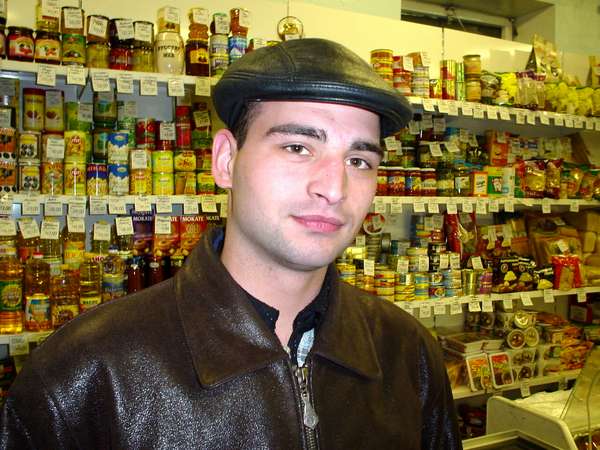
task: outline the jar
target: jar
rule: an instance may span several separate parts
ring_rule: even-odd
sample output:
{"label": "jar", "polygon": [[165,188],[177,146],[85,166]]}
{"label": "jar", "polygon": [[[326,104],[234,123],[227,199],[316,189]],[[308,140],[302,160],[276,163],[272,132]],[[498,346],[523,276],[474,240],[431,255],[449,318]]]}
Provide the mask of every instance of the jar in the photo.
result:
{"label": "jar", "polygon": [[437,181],[436,170],[432,168],[422,168],[421,171],[421,196],[437,196]]}
{"label": "jar", "polygon": [[86,61],[86,43],[85,36],[78,34],[63,34],[62,41],[62,59],[63,65],[85,65]]}
{"label": "jar", "polygon": [[238,35],[241,36],[246,37],[248,32],[248,24],[246,23],[249,13],[247,9],[243,8],[234,8],[230,10],[230,26],[231,32],[234,36]]}
{"label": "jar", "polygon": [[388,188],[388,194],[392,196],[405,196],[405,172],[403,168],[399,167],[388,167],[388,182],[387,180]]}
{"label": "jar", "polygon": [[57,32],[52,32],[41,30],[37,30],[36,33],[35,48],[35,52],[34,54],[36,62],[51,64],[60,64],[61,60],[61,47],[60,34]]}
{"label": "jar", "polygon": [[31,160],[34,161],[40,160],[41,154],[40,142],[41,136],[39,132],[34,132],[24,131],[19,133],[18,150],[18,157],[19,161]]}
{"label": "jar", "polygon": [[154,42],[154,25],[152,22],[144,21],[136,21],[133,23],[134,29],[134,44],[142,45],[146,45],[153,46]]}
{"label": "jar", "polygon": [[136,41],[133,48],[132,67],[132,71],[145,72],[154,72],[154,59],[155,61],[154,47],[149,44],[141,43],[140,41]]}
{"label": "jar", "polygon": [[183,41],[178,32],[170,31],[165,31],[160,33],[156,36],[155,49],[155,65],[157,72],[171,74],[182,74],[183,72],[185,60],[185,53]]}
{"label": "jar", "polygon": [[109,68],[116,70],[132,70],[133,66],[133,50],[131,44],[126,41],[120,41],[113,43],[110,49]]}
{"label": "jar", "polygon": [[209,43],[209,47],[210,55],[223,55],[227,56],[228,52],[228,37],[225,35],[214,34],[210,36]]}
{"label": "jar", "polygon": [[465,85],[466,93],[466,100],[470,102],[481,102],[481,85],[479,79],[471,79],[466,81]]}
{"label": "jar", "polygon": [[377,186],[376,195],[380,196],[384,196],[388,195],[388,172],[386,168],[379,168],[377,171]]}
{"label": "jar", "polygon": [[437,174],[437,196],[451,197],[455,195],[454,184],[454,176],[452,168],[448,166],[443,167],[438,169]]}
{"label": "jar", "polygon": [[420,168],[413,167],[406,169],[405,184],[405,195],[410,196],[421,196],[421,172]]}
{"label": "jar", "polygon": [[6,57],[6,38],[5,34],[4,27],[0,27],[0,58],[2,58],[2,59]]}
{"label": "jar", "polygon": [[455,187],[456,195],[466,197],[471,195],[471,184],[470,169],[465,166],[459,166],[454,168],[454,183]]}
{"label": "jar", "polygon": [[179,150],[187,150],[191,149],[191,108],[188,106],[176,106],[175,118],[176,138],[176,148]]}
{"label": "jar", "polygon": [[40,132],[44,129],[45,106],[45,92],[43,89],[33,88],[23,88],[23,130],[30,131],[36,131]]}
{"label": "jar", "polygon": [[464,74],[466,78],[473,77],[477,77],[481,75],[481,60],[480,55],[464,55],[463,58],[464,70]]}
{"label": "jar", "polygon": [[110,50],[109,44],[104,42],[92,42],[87,45],[87,68],[96,68],[105,69],[109,68]]}
{"label": "jar", "polygon": [[108,42],[108,19],[106,16],[98,15],[89,15],[87,18],[86,30],[87,32],[87,42],[104,42],[104,43]]}
{"label": "jar", "polygon": [[174,150],[175,144],[175,136],[173,135],[171,140],[171,136],[166,134],[164,130],[170,128],[173,124],[168,122],[164,122],[156,121],[155,130],[156,134],[155,139],[155,150]]}
{"label": "jar", "polygon": [[117,104],[114,92],[110,91],[111,92],[94,92],[93,103],[93,114],[94,122],[96,122],[96,126],[103,127],[113,127],[117,119]]}
{"label": "jar", "polygon": [[218,34],[227,36],[230,31],[230,20],[227,14],[218,12],[213,14],[213,18],[210,25],[210,31],[212,35]]}
{"label": "jar", "polygon": [[38,0],[36,7],[36,29],[54,32],[59,32],[59,20],[60,12],[57,8],[56,15],[52,15],[48,14],[48,11],[44,11],[43,4],[42,6],[43,0]]}
{"label": "jar", "polygon": [[166,31],[172,31],[178,33],[180,32],[180,19],[179,12],[178,8],[167,6],[160,8],[157,14],[157,21],[158,29],[159,33]]}
{"label": "jar", "polygon": [[65,34],[77,34],[84,35],[84,11],[80,8],[76,7],[64,6],[61,11],[62,16],[61,27],[61,32]]}
{"label": "jar", "polygon": [[44,129],[48,132],[60,132],[64,131],[64,92],[61,90],[47,90],[45,93],[45,120]]}
{"label": "jar", "polygon": [[39,193],[41,185],[40,168],[40,163],[31,161],[19,161],[19,193]]}
{"label": "jar", "polygon": [[185,60],[186,74],[196,76],[209,76],[209,72],[210,62],[208,50],[208,38],[204,39],[202,38],[189,38],[185,47]]}
{"label": "jar", "polygon": [[12,26],[8,28],[8,59],[22,61],[33,61],[34,57],[34,47],[33,30],[29,28]]}

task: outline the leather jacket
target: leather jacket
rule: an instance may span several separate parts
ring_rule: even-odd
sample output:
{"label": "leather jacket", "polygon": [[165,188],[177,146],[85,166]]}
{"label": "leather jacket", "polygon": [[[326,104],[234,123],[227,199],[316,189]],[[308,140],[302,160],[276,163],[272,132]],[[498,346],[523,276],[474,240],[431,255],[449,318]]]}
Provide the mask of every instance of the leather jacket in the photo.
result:
{"label": "leather jacket", "polygon": [[[224,233],[219,228],[203,238],[176,276],[142,292],[104,304],[78,317],[55,332],[32,355],[10,389],[1,417],[0,448],[78,449],[267,449],[288,450],[312,448],[328,449],[461,449],[451,392],[437,342],[415,319],[390,303],[364,293],[338,280],[334,266],[330,267],[329,307],[308,358],[309,376],[305,392],[301,389],[287,353],[250,303],[245,292],[228,274],[212,244]],[[308,395],[319,418],[312,443],[303,423],[302,395]]]}

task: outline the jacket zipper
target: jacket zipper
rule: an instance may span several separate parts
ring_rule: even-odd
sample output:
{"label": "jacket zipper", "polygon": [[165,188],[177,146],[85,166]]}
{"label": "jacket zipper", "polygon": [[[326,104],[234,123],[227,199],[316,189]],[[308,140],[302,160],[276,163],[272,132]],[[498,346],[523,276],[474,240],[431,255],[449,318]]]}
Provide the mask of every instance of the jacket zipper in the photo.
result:
{"label": "jacket zipper", "polygon": [[300,395],[303,423],[303,427],[304,435],[308,450],[318,450],[318,444],[316,434],[316,427],[318,423],[318,417],[314,408],[309,387],[309,383],[310,371],[309,371],[308,363],[302,367],[293,366],[293,371]]}

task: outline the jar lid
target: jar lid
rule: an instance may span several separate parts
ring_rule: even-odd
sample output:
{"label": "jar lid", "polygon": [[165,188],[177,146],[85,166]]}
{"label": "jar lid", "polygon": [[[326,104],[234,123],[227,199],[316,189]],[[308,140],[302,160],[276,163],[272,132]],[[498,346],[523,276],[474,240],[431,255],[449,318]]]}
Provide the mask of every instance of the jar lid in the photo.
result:
{"label": "jar lid", "polygon": [[55,31],[50,31],[42,29],[38,29],[37,31],[36,29],[36,37],[38,37],[41,35],[46,35],[44,36],[55,38],[56,40],[60,40],[60,33]]}
{"label": "jar lid", "polygon": [[18,31],[22,32],[33,33],[33,29],[27,27],[17,26],[10,26],[8,27],[9,33],[12,33],[14,31]]}
{"label": "jar lid", "polygon": [[36,88],[24,88],[23,90],[23,94],[26,95],[39,95],[43,96],[45,95],[45,91],[44,89]]}

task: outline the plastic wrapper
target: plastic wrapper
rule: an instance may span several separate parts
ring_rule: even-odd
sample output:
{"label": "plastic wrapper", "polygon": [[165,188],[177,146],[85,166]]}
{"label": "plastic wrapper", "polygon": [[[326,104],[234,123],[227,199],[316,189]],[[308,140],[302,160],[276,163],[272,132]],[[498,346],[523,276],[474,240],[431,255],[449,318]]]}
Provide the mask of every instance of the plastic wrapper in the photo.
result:
{"label": "plastic wrapper", "polygon": [[560,290],[567,290],[580,287],[582,282],[580,264],[580,260],[578,256],[572,255],[574,256],[552,256],[552,263],[555,273],[554,288]]}
{"label": "plastic wrapper", "polygon": [[533,273],[534,283],[537,290],[552,289],[554,281],[554,270],[552,266],[548,266],[534,269]]}
{"label": "plastic wrapper", "polygon": [[558,199],[560,198],[561,172],[562,164],[562,160],[549,160],[546,164],[546,169],[545,192],[545,196],[549,198]]}
{"label": "plastic wrapper", "polygon": [[578,197],[585,200],[591,200],[593,196],[594,190],[594,185],[596,181],[599,170],[589,169],[584,172],[581,182],[578,194]]}
{"label": "plastic wrapper", "polygon": [[445,225],[448,248],[448,251],[460,253],[463,262],[469,259],[476,251],[477,239],[476,217],[474,213],[462,213],[458,214],[445,214]]}
{"label": "plastic wrapper", "polygon": [[525,197],[532,198],[543,198],[546,185],[545,163],[543,161],[535,160],[528,161],[525,161],[525,178],[524,183],[525,193]]}
{"label": "plastic wrapper", "polygon": [[525,182],[526,166],[524,161],[518,161],[514,163],[515,175],[515,183],[514,196],[517,198],[525,198]]}
{"label": "plastic wrapper", "polygon": [[566,198],[577,198],[581,184],[583,179],[584,171],[579,167],[575,165],[571,164],[564,164],[563,169],[561,176],[561,191],[564,187],[566,194]]}

